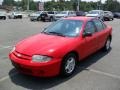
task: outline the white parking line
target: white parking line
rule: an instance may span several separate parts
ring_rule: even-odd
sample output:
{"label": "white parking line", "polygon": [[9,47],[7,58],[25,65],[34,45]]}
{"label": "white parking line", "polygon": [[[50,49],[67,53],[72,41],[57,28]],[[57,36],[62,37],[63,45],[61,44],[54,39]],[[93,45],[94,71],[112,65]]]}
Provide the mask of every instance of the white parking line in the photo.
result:
{"label": "white parking line", "polygon": [[92,69],[86,69],[86,70],[96,73],[107,76],[118,79],[120,79],[120,76],[112,74],[105,72],[100,71]]}
{"label": "white parking line", "polygon": [[0,49],[11,49],[12,47],[13,46],[8,46],[0,45]]}
{"label": "white parking line", "polygon": [[[81,67],[83,70],[92,72],[103,75],[113,78],[118,79],[120,80],[120,76],[108,73],[96,70],[92,69],[88,69],[87,67],[87,69],[83,67]],[[8,77],[12,77],[18,74],[18,72],[14,73],[9,76],[6,76],[0,79],[0,82],[2,82],[8,79],[10,78]]]}

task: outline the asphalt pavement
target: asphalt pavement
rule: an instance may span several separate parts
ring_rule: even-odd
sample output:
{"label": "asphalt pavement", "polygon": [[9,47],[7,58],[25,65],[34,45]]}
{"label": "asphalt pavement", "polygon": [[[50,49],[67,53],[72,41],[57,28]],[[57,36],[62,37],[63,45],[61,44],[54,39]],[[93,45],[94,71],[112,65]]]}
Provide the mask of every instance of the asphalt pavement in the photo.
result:
{"label": "asphalt pavement", "polygon": [[116,19],[113,21],[106,21],[105,23],[112,26],[113,28],[113,38],[112,42],[111,49],[109,52],[105,52],[99,51],[96,53],[87,58],[83,61],[79,63],[75,72],[73,75],[67,78],[58,77],[46,78],[40,78],[24,75],[21,74],[17,72],[17,70],[12,66],[10,61],[8,57],[8,55],[10,51],[15,44],[19,41],[25,38],[41,32],[41,30],[42,30],[50,24],[50,22],[32,22],[28,19],[20,19],[12,20],[14,19],[8,20],[0,20],[0,90],[120,90],[120,19]]}

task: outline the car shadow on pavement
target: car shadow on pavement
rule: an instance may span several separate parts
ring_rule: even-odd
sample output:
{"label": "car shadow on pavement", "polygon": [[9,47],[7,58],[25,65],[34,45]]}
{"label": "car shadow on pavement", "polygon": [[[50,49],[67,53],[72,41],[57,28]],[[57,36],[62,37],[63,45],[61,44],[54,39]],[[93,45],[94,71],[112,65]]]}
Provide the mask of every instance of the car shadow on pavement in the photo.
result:
{"label": "car shadow on pavement", "polygon": [[64,82],[64,83],[69,80],[73,77],[77,75],[78,73],[79,75],[81,71],[86,70],[87,70],[87,68],[98,61],[110,52],[112,48],[107,52],[102,52],[101,50],[92,55],[88,57],[84,60],[78,63],[77,67],[73,75],[72,75],[68,77],[62,77],[58,76],[49,78],[42,78],[34,77],[26,75],[25,75],[18,73],[17,74],[13,76],[12,74],[14,74],[16,72],[18,71],[14,68],[15,69],[13,69],[9,72],[9,76],[12,82],[17,85],[27,89],[30,90],[28,89],[33,90],[41,90],[53,88],[53,87],[58,85]]}

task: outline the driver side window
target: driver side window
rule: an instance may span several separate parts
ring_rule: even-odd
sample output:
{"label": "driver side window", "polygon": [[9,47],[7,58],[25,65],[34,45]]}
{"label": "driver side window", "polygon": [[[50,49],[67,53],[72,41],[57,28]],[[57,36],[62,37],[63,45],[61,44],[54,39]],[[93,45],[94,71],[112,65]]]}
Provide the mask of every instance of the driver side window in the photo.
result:
{"label": "driver side window", "polygon": [[95,31],[95,27],[93,23],[94,22],[89,21],[89,23],[88,21],[85,28],[85,32],[89,32],[93,34],[94,32],[95,34],[96,29]]}

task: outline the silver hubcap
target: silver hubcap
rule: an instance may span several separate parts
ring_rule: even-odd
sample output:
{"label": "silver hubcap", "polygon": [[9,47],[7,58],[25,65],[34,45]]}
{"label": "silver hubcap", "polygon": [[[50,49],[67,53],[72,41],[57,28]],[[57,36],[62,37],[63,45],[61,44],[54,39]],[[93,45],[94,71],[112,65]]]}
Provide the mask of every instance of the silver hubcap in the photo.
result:
{"label": "silver hubcap", "polygon": [[106,49],[108,50],[110,47],[110,42],[111,44],[110,39],[108,39],[106,43]]}
{"label": "silver hubcap", "polygon": [[70,73],[74,70],[75,66],[75,58],[71,57],[69,58],[68,58],[65,68],[66,72],[69,73]]}

